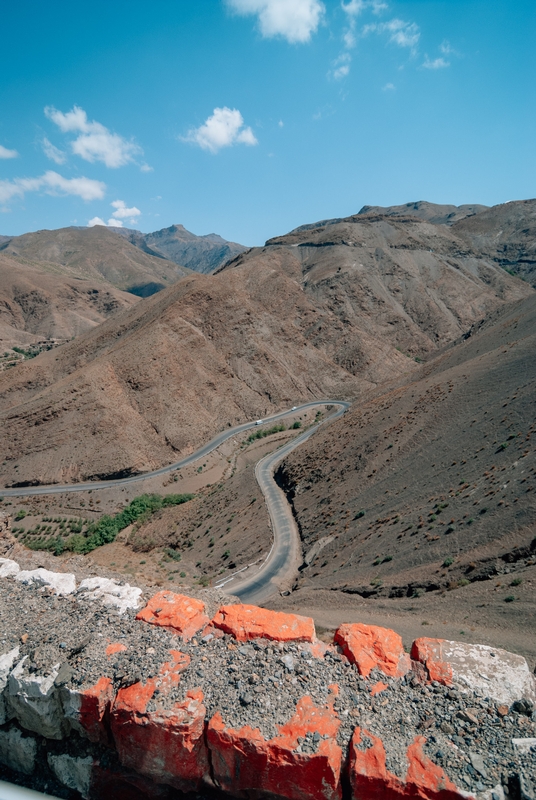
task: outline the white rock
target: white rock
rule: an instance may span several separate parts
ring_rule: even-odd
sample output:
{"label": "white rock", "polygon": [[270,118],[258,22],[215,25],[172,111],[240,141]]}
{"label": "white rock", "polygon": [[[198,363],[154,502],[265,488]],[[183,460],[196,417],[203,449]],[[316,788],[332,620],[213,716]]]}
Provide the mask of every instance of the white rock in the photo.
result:
{"label": "white rock", "polygon": [[511,740],[515,750],[522,754],[529,754],[532,747],[536,753],[536,738],[515,738]]}
{"label": "white rock", "polygon": [[10,718],[8,715],[4,698],[4,690],[7,684],[9,675],[13,667],[13,665],[20,655],[19,647],[16,647],[8,653],[0,656],[0,725],[3,725]]}
{"label": "white rock", "polygon": [[15,579],[26,584],[35,584],[39,586],[50,587],[59,595],[70,595],[76,591],[76,582],[74,574],[68,573],[59,573],[50,571],[43,568],[36,568],[38,569],[21,571],[15,576]]}
{"label": "white rock", "polygon": [[56,739],[62,739],[68,728],[68,724],[64,717],[58,690],[54,683],[59,670],[59,663],[54,667],[50,675],[46,677],[34,674],[25,676],[24,666],[27,656],[25,656],[10,674],[5,693],[8,711],[12,712],[22,727],[37,733],[47,738]]}
{"label": "white rock", "polygon": [[5,577],[11,577],[15,575],[20,572],[20,568],[18,564],[14,561],[9,559],[0,558],[0,578]]}
{"label": "white rock", "polygon": [[534,677],[531,673],[525,658],[497,648],[481,645],[450,641],[441,641],[441,660],[449,663],[452,668],[454,685],[462,691],[479,689],[487,696],[499,703],[510,705],[515,701],[524,698],[536,701],[536,689]]}
{"label": "white rock", "polygon": [[85,758],[76,758],[67,754],[55,755],[48,753],[47,758],[50,767],[60,782],[67,787],[77,791],[85,798],[88,796],[91,782],[91,777],[93,765],[93,758],[89,756]]}
{"label": "white rock", "polygon": [[101,600],[106,606],[115,606],[121,615],[128,609],[136,609],[141,605],[140,598],[142,594],[142,590],[137,587],[133,587],[128,584],[120,585],[117,581],[102,577],[94,577],[83,580],[80,584],[78,591],[79,594],[84,592],[89,599],[96,600]]}
{"label": "white rock", "polygon": [[17,728],[13,728],[7,731],[0,731],[0,762],[9,768],[26,774],[30,774],[34,771],[37,749],[36,740],[32,737],[23,737],[21,732]]}

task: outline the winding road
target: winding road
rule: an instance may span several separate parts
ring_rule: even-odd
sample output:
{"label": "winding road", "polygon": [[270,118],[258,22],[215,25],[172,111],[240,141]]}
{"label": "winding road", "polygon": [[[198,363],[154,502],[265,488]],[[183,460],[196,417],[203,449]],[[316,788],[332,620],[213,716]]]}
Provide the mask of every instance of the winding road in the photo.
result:
{"label": "winding road", "polygon": [[[260,603],[279,589],[282,583],[293,575],[300,554],[298,533],[291,509],[282,490],[276,484],[273,475],[278,464],[291,452],[312,436],[320,426],[341,416],[351,404],[340,400],[316,400],[263,419],[262,424],[270,424],[312,408],[324,405],[337,407],[336,411],[275,451],[262,458],[256,465],[255,475],[265,499],[272,525],[273,539],[271,550],[261,566],[252,577],[240,578],[241,571],[221,581],[215,585],[237,596],[244,602]],[[233,427],[219,434],[205,445],[182,460],[153,471],[119,479],[62,485],[55,484],[46,486],[22,487],[0,490],[2,497],[25,497],[52,494],[79,492],[90,489],[94,491],[128,485],[183,468],[206,456],[230,438],[258,426],[256,421]]]}

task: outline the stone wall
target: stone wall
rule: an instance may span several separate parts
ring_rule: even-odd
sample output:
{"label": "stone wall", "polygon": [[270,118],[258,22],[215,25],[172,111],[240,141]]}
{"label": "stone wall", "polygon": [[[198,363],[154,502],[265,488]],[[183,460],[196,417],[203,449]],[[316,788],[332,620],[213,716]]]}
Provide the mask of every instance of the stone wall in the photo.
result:
{"label": "stone wall", "polygon": [[39,569],[22,571],[16,562],[0,558],[0,776],[65,798],[174,798],[184,792],[226,794],[239,798],[287,798],[291,800],[392,800],[396,798],[506,800],[534,800],[536,783],[535,680],[523,658],[495,648],[426,638],[417,639],[408,654],[399,635],[392,630],[361,624],[341,625],[330,645],[317,640],[313,619],[238,604],[209,609],[202,600],[165,591],[148,598],[137,588],[97,576],[77,582],[74,575]]}

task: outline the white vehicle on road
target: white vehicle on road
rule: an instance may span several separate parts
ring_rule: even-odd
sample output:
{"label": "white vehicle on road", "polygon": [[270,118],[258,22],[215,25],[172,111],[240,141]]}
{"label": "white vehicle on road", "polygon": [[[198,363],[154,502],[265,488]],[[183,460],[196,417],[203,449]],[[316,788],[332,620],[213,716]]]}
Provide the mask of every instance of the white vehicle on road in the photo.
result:
{"label": "white vehicle on road", "polygon": [[263,424],[263,420],[257,420],[255,423],[256,426]]}

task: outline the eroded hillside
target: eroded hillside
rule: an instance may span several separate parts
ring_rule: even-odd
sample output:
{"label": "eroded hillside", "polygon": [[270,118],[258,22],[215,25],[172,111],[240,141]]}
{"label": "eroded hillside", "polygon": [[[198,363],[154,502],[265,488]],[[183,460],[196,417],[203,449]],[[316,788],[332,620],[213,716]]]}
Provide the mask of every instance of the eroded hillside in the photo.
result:
{"label": "eroded hillside", "polygon": [[1,379],[0,424],[11,432],[2,444],[0,480],[4,485],[69,481],[146,471],[177,460],[226,426],[262,416],[304,400],[326,397],[366,398],[377,392],[380,384],[409,380],[421,360],[462,334],[493,311],[532,293],[532,289],[468,248],[449,228],[409,218],[387,218],[374,215],[357,215],[338,224],[287,234],[241,256],[215,276],[192,275],[53,353],[44,354]]}

